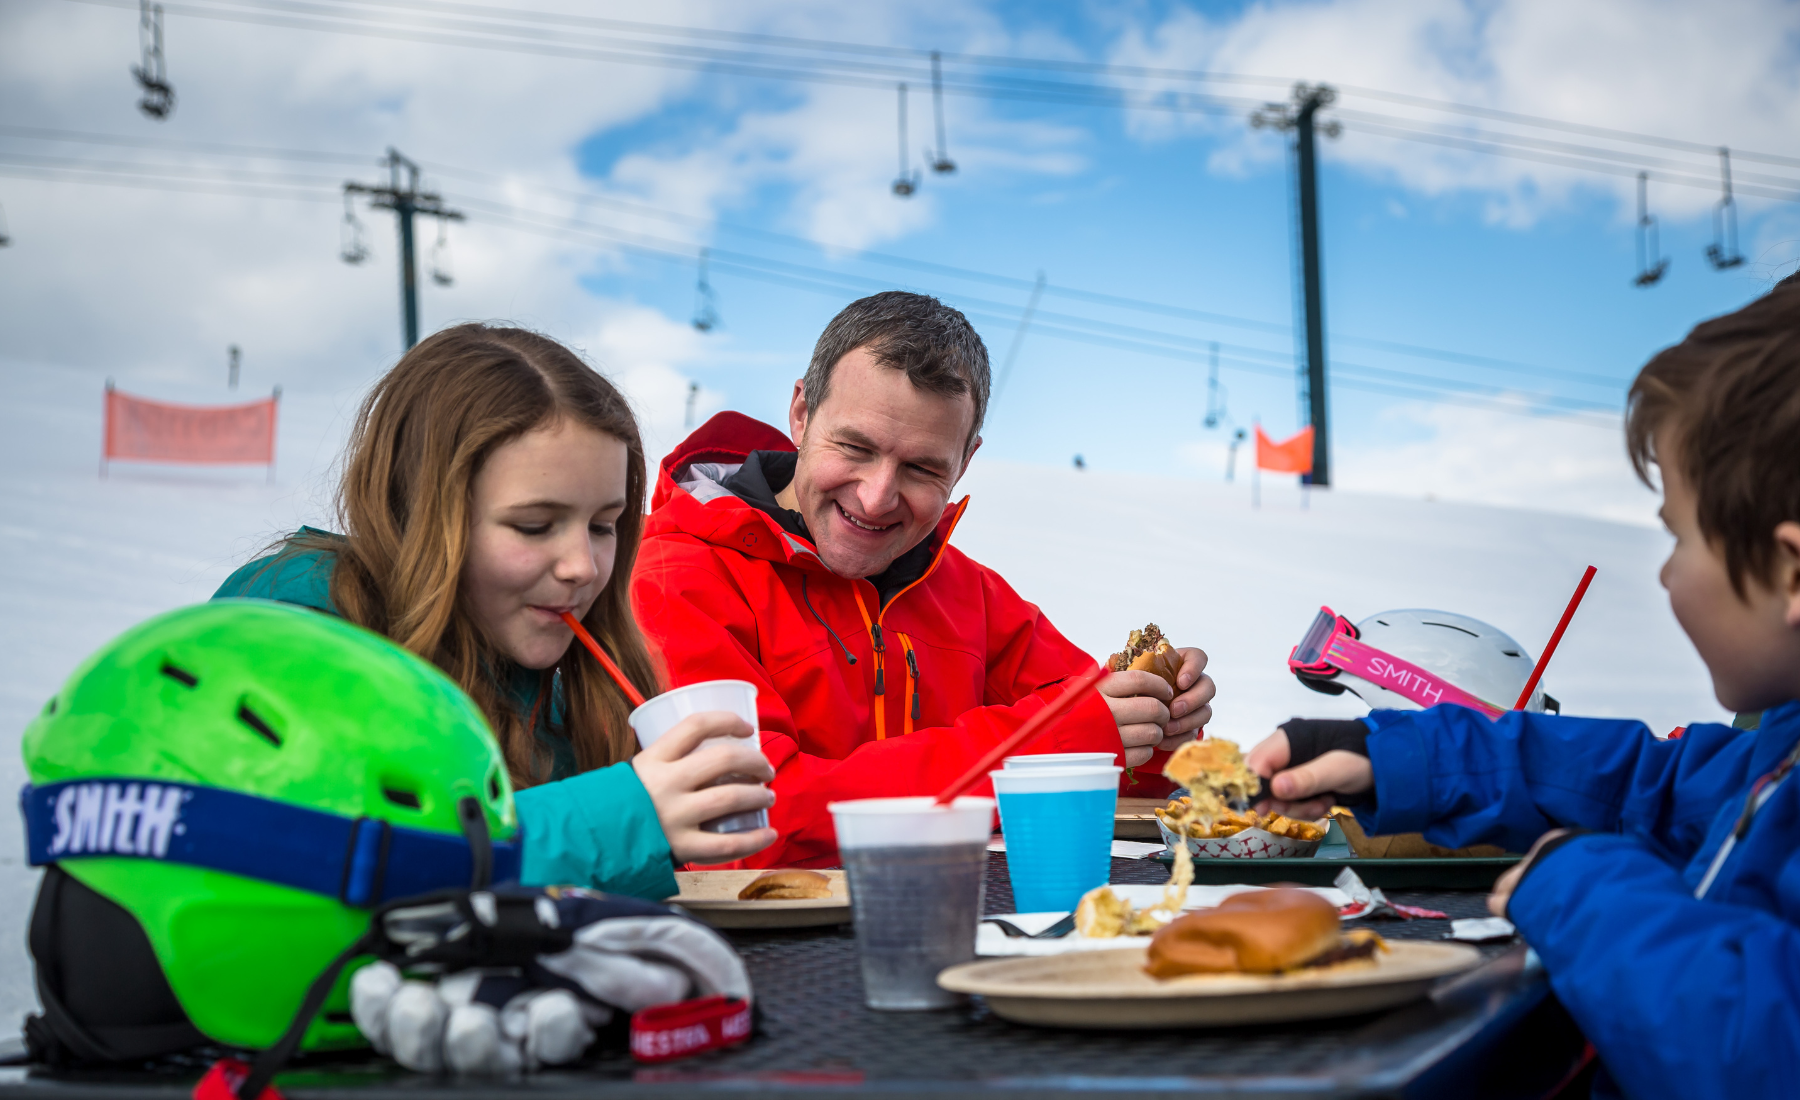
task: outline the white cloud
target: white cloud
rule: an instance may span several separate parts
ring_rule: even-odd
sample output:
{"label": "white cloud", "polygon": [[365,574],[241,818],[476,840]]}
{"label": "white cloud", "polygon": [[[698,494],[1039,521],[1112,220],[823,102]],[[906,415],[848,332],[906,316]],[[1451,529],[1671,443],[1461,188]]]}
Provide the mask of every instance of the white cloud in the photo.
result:
{"label": "white cloud", "polygon": [[[1487,197],[1490,219],[1521,225],[1564,203],[1578,187],[1617,195],[1620,218],[1635,217],[1634,180],[1379,136],[1354,111],[1451,125],[1476,123],[1358,94],[1362,87],[1751,150],[1786,151],[1800,118],[1800,9],[1777,0],[1737,0],[1702,5],[1673,0],[1312,0],[1255,3],[1236,18],[1211,19],[1179,7],[1158,24],[1125,28],[1112,54],[1118,63],[1253,74],[1341,86],[1337,114],[1346,115],[1345,136],[1325,154],[1428,196],[1467,191]],[[1229,141],[1213,155],[1214,170],[1232,170],[1280,157],[1279,143],[1265,133]],[[1711,190],[1656,184],[1652,201],[1665,216],[1702,217],[1718,195]],[[1637,146],[1639,156],[1681,159],[1695,175],[1713,179],[1718,169],[1710,154],[1693,155]],[[1174,131],[1179,124],[1157,112],[1144,112],[1135,122],[1147,137]],[[1228,135],[1241,132],[1241,121],[1192,120],[1187,125]],[[1281,100],[1285,89],[1239,86],[1228,93]],[[1593,137],[1538,132],[1536,136],[1593,146]],[[1491,121],[1480,121],[1485,129],[1512,129]]]}

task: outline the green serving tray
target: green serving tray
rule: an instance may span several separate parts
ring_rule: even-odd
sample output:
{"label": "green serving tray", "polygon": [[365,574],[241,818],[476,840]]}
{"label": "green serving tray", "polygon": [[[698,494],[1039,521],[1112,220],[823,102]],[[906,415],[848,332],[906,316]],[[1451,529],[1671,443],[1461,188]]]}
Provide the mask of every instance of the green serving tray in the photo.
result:
{"label": "green serving tray", "polygon": [[[1327,837],[1313,857],[1245,859],[1195,858],[1194,882],[1199,885],[1260,884],[1274,882],[1288,882],[1311,886],[1330,886],[1343,867],[1353,868],[1365,884],[1372,887],[1417,890],[1486,890],[1523,856],[1380,859],[1356,859],[1335,820]],[[1150,857],[1165,864],[1173,860],[1168,850]]]}
{"label": "green serving tray", "polygon": [[[1517,855],[1495,857],[1393,859],[1272,858],[1260,859],[1195,859],[1194,882],[1199,885],[1258,884],[1281,881],[1313,886],[1330,886],[1344,867],[1353,868],[1366,885],[1388,889],[1431,890],[1488,890],[1505,871],[1522,859]],[[1167,864],[1171,858],[1166,851],[1151,857]]]}

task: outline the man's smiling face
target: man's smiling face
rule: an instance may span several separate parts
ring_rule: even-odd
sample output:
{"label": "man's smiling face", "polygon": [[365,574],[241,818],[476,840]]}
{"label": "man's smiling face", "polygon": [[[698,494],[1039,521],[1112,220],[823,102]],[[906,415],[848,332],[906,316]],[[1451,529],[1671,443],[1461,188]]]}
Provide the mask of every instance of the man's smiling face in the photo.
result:
{"label": "man's smiling face", "polygon": [[914,387],[904,370],[883,366],[863,347],[842,356],[831,373],[827,396],[816,409],[808,410],[798,383],[790,406],[790,429],[799,452],[794,480],[777,500],[802,514],[825,566],[842,577],[860,578],[879,574],[901,555],[920,543],[937,523],[979,439],[965,449],[975,415],[971,395],[947,396]]}

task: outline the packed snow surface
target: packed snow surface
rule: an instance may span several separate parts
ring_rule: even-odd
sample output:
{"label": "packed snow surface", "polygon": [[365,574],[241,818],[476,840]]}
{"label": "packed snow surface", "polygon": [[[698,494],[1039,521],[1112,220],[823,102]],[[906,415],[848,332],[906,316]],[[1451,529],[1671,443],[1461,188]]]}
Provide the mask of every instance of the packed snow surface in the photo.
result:
{"label": "packed snow surface", "polygon": [[[1493,623],[1539,653],[1586,564],[1600,570],[1545,679],[1568,713],[1641,717],[1660,733],[1694,720],[1723,720],[1702,665],[1675,623],[1655,576],[1670,542],[1661,531],[1599,520],[1379,495],[1317,492],[1304,499],[1289,477],[1265,479],[1257,509],[1248,485],[1109,475],[978,460],[959,489],[974,498],[954,541],[976,559],[996,568],[1071,638],[1098,656],[1121,647],[1129,630],[1154,620],[1176,643],[1207,649],[1220,690],[1212,732],[1250,745],[1287,717],[1360,714],[1355,699],[1312,694],[1287,674],[1284,661],[1322,603],[1355,620],[1386,608],[1448,609]],[[79,372],[12,366],[0,379],[0,601],[6,650],[0,669],[0,778],[15,788],[25,780],[17,738],[55,688],[87,654],[130,625],[161,611],[206,599],[228,573],[285,530],[326,521],[334,464],[358,394],[291,387],[282,402],[276,480],[259,471],[115,465],[104,479],[99,469],[102,378]],[[24,933],[36,875],[24,866],[19,822],[0,815],[0,963],[0,1020],[15,1019],[35,1003]],[[145,396],[216,403],[229,395],[168,386]]]}

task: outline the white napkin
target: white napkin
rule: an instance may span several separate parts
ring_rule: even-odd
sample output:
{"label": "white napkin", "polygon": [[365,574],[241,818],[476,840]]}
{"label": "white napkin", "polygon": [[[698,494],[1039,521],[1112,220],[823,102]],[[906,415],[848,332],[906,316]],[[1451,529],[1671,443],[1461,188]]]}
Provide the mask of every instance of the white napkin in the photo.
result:
{"label": "white napkin", "polygon": [[1509,939],[1515,935],[1516,930],[1513,924],[1504,918],[1491,917],[1453,920],[1448,938],[1471,943],[1478,943]]}
{"label": "white napkin", "polygon": [[[1123,840],[1113,840],[1110,853],[1113,858],[1142,859],[1165,849],[1165,845],[1159,842],[1146,842]],[[1003,836],[994,836],[986,847],[989,852],[1005,852],[1007,848]]]}

